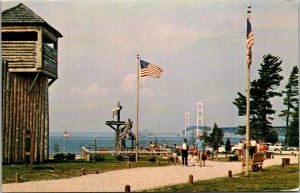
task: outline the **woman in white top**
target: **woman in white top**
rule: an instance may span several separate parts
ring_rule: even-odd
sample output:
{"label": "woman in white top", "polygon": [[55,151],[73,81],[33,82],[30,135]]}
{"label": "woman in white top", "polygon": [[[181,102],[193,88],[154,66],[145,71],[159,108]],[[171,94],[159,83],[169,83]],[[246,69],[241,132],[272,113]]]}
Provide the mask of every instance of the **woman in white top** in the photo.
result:
{"label": "woman in white top", "polygon": [[187,143],[187,139],[183,139],[182,148],[181,146],[182,154],[182,164],[183,166],[187,166],[188,164],[188,152],[189,148]]}

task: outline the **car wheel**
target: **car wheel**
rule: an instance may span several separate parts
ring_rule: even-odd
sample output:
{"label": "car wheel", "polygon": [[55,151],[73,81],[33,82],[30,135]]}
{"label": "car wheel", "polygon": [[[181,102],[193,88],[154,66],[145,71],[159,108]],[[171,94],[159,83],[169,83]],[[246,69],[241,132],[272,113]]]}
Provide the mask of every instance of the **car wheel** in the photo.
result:
{"label": "car wheel", "polygon": [[294,149],[289,149],[289,151],[294,151]]}
{"label": "car wheel", "polygon": [[274,152],[276,153],[280,153],[280,150],[279,149],[275,149]]}

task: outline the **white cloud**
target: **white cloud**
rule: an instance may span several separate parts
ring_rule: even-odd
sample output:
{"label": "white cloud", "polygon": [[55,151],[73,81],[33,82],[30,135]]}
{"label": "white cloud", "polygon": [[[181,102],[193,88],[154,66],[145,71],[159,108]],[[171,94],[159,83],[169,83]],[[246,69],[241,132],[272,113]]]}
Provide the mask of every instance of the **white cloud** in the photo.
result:
{"label": "white cloud", "polygon": [[137,82],[137,75],[135,74],[127,74],[123,79],[121,85],[123,90],[125,90],[127,92],[135,92],[136,90],[137,84],[136,86]]}
{"label": "white cloud", "polygon": [[73,95],[82,96],[102,97],[109,96],[114,93],[114,89],[107,87],[100,87],[99,85],[95,84],[91,84],[87,86],[89,87],[83,88],[74,88],[71,90],[71,94]]}

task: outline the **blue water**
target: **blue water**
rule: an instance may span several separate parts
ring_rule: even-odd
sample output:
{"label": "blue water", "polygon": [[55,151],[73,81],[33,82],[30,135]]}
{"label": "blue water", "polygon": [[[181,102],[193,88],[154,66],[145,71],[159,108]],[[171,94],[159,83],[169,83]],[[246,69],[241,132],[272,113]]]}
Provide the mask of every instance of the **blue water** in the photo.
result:
{"label": "blue water", "polygon": [[[50,133],[49,146],[49,151],[50,155],[55,155],[54,147],[56,143],[59,147],[59,152],[81,154],[81,146],[90,147],[89,149],[93,150],[94,139],[96,138],[97,147],[108,147],[112,150],[114,143],[114,133],[102,133],[98,132],[90,133],[72,133],[70,137],[64,138],[62,132]],[[144,137],[140,137],[139,142],[139,147],[148,146],[150,141],[157,142],[162,145],[165,139],[167,142],[168,146],[172,146],[174,144],[180,145],[184,137],[173,134],[155,134],[155,135]],[[240,138],[230,138],[231,144],[237,144]],[[131,148],[131,141],[126,139],[126,146]],[[223,139],[225,144],[227,138]],[[187,138],[188,142],[190,141],[190,138]]]}

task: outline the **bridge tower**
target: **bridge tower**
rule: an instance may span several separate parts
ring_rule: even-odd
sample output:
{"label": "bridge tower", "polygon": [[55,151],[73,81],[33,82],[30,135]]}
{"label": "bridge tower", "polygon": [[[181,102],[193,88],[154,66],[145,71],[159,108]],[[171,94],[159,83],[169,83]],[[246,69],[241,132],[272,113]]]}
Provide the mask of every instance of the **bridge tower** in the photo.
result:
{"label": "bridge tower", "polygon": [[196,119],[197,125],[196,123],[197,127],[196,129],[197,133],[197,137],[199,134],[199,122],[201,126],[204,126],[203,117],[203,104],[202,102],[198,102],[197,105],[197,112]]}
{"label": "bridge tower", "polygon": [[187,133],[187,128],[189,127],[190,121],[190,117],[189,112],[185,112],[185,138],[187,135],[186,131]]}

